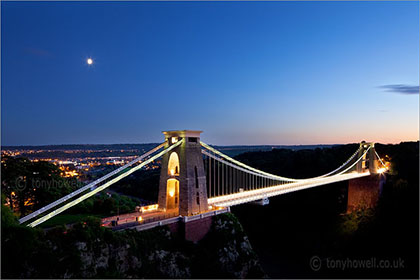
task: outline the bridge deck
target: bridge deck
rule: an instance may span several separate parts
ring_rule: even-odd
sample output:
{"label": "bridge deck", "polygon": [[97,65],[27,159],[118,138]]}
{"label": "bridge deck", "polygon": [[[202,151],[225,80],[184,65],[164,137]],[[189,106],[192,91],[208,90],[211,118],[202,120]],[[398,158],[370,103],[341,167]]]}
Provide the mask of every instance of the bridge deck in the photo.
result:
{"label": "bridge deck", "polygon": [[338,182],[362,177],[370,175],[370,172],[365,172],[361,173],[355,172],[350,173],[328,177],[315,179],[309,179],[311,180],[274,186],[261,189],[246,191],[238,193],[210,198],[208,200],[209,205],[214,205],[220,207],[224,207],[236,205],[258,200],[291,192],[305,189],[323,185]]}

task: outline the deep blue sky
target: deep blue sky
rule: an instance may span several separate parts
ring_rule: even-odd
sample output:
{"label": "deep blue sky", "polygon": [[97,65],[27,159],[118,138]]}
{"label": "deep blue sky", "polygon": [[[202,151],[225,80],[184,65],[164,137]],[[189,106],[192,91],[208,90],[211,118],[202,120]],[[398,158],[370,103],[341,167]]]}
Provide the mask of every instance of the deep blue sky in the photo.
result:
{"label": "deep blue sky", "polygon": [[[157,142],[163,139],[161,130],[184,129],[204,129],[203,140],[213,144],[294,144],[358,142],[362,140],[391,143],[418,139],[419,131],[419,38],[419,2],[129,2],[124,3],[72,2],[46,3],[1,2],[1,145],[83,143],[132,143]],[[88,57],[95,59],[92,67],[85,64]]]}

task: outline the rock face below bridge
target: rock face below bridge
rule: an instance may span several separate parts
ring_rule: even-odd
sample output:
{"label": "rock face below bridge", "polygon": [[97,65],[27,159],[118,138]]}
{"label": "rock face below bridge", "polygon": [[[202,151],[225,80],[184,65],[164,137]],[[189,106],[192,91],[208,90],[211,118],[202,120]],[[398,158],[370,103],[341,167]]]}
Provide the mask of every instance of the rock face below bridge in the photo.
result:
{"label": "rock face below bridge", "polygon": [[183,236],[171,233],[168,227],[160,227],[144,231],[128,230],[121,232],[113,232],[100,226],[93,220],[81,224],[66,232],[62,228],[46,233],[43,248],[49,259],[57,263],[48,265],[50,269],[41,269],[31,261],[26,262],[20,270],[23,275],[9,275],[14,277],[45,278],[266,278],[258,259],[241,225],[233,214],[225,213],[214,217],[209,233],[197,243],[186,241]]}
{"label": "rock face below bridge", "polygon": [[260,278],[266,276],[262,270],[257,256],[252,249],[251,245],[240,224],[233,214],[223,214],[213,218],[211,229],[204,239],[195,244],[184,240],[182,236],[173,235],[167,227],[163,227],[141,232],[129,231],[114,234],[116,239],[122,238],[128,242],[116,243],[98,239],[88,245],[84,242],[77,243],[82,265],[79,275],[73,276],[90,277],[100,277],[113,276],[135,278]]}
{"label": "rock face below bridge", "polygon": [[385,181],[385,175],[377,174],[369,176],[356,179],[349,180],[348,191],[348,198],[347,213],[349,213],[362,209],[374,208],[378,202],[382,187],[382,186]]}

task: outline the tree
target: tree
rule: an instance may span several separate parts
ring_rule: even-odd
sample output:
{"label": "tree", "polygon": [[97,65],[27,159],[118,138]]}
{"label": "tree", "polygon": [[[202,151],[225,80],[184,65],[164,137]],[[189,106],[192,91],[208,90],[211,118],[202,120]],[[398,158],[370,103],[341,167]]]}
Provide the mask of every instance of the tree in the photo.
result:
{"label": "tree", "polygon": [[32,162],[26,158],[21,158],[5,157],[2,162],[1,168],[2,174],[2,192],[6,197],[9,203],[11,209],[15,212],[19,212],[22,216],[51,202],[67,194],[76,189],[77,184],[70,185],[69,180],[60,176],[61,170],[53,164],[44,161]]}

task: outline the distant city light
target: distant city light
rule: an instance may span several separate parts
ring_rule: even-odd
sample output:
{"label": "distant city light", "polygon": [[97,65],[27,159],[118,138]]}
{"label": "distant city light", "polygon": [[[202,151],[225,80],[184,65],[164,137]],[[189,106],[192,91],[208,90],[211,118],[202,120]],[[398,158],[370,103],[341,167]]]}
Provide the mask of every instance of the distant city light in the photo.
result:
{"label": "distant city light", "polygon": [[87,60],[87,64],[90,65],[94,64],[93,63],[93,62],[92,58],[88,58]]}

